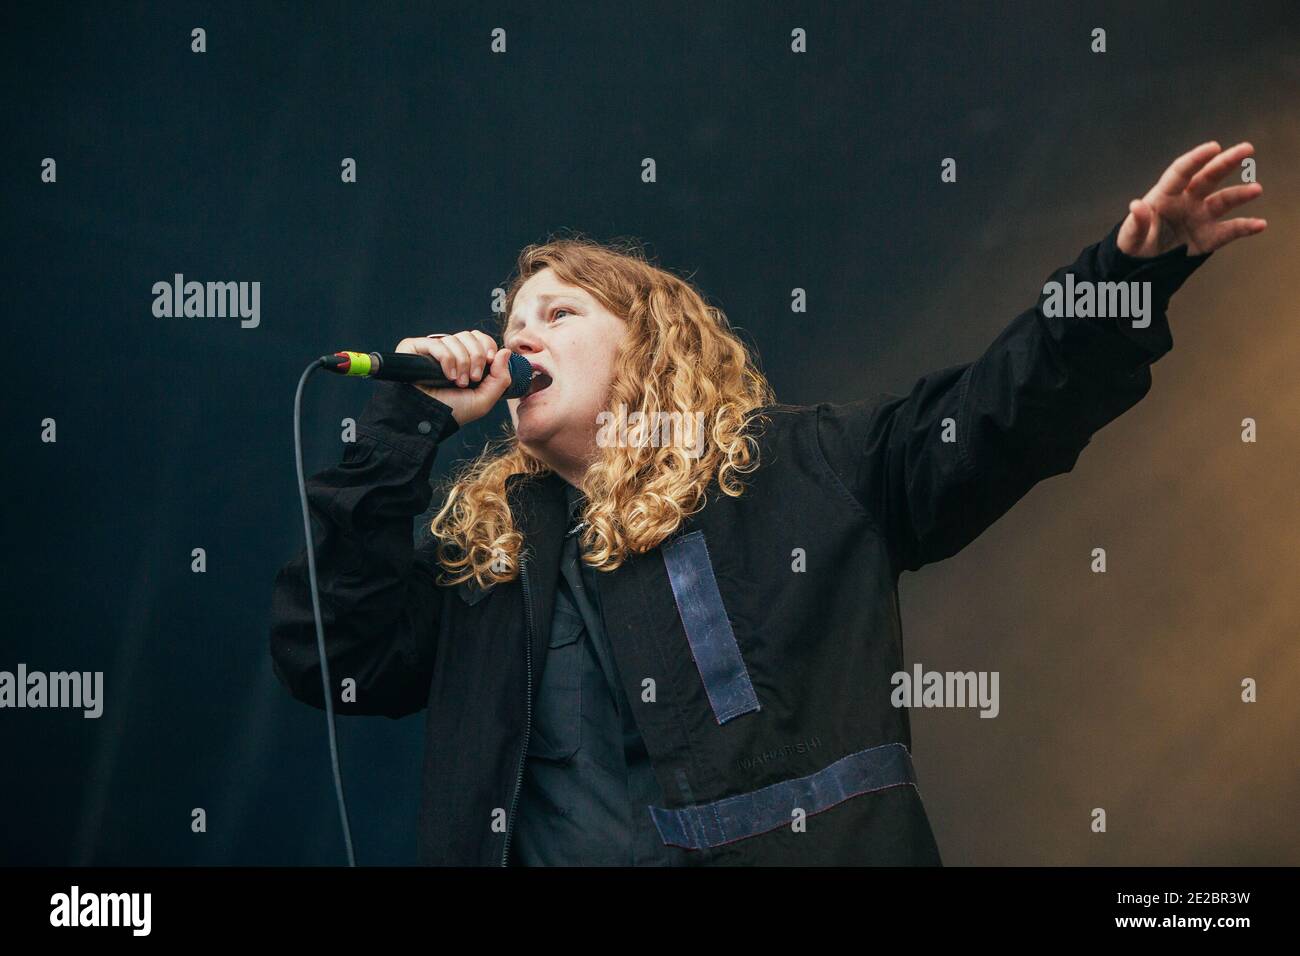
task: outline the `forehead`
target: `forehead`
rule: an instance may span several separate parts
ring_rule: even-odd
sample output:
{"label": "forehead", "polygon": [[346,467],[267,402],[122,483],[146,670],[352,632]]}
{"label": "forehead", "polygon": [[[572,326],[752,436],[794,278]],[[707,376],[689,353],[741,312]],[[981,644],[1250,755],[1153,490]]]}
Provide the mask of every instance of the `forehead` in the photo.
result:
{"label": "forehead", "polygon": [[590,297],[582,288],[562,281],[549,266],[532,276],[521,285],[516,294],[510,321],[520,319],[526,312],[534,310],[538,306],[545,306],[554,299],[573,298],[589,302]]}

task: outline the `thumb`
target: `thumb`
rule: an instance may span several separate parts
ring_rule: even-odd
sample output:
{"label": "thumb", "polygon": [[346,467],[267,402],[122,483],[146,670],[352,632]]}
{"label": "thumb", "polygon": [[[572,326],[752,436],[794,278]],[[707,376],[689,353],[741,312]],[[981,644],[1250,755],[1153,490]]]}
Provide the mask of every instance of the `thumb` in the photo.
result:
{"label": "thumb", "polygon": [[509,361],[511,354],[508,349],[499,349],[494,356],[490,366],[490,371],[488,377],[482,380],[475,393],[482,395],[486,402],[496,403],[513,382],[509,370]]}
{"label": "thumb", "polygon": [[1153,212],[1144,200],[1134,198],[1129,205],[1129,214],[1122,225],[1116,242],[1121,251],[1129,255],[1137,255],[1145,245],[1154,220]]}

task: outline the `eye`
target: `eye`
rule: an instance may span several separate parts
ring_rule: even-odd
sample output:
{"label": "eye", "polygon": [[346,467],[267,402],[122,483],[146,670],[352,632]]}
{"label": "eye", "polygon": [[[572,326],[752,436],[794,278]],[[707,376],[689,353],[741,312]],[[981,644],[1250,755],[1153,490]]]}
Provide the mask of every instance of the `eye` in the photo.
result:
{"label": "eye", "polygon": [[557,307],[552,310],[551,316],[553,320],[557,317],[558,313],[563,312],[573,314],[573,310],[571,310],[566,307]]}

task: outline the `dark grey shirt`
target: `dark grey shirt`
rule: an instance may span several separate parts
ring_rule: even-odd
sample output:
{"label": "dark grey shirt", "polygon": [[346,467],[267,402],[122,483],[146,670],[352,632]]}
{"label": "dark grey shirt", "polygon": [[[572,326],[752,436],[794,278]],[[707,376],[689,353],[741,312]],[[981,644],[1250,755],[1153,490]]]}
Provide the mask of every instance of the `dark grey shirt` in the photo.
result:
{"label": "dark grey shirt", "polygon": [[[578,533],[565,538],[549,646],[542,670],[511,855],[518,864],[608,866],[681,865],[685,851],[663,845],[647,808],[650,804],[663,805],[662,795],[621,683],[605,632],[599,602],[598,573],[579,559]],[[571,529],[578,522],[584,500],[576,488],[566,484]]]}

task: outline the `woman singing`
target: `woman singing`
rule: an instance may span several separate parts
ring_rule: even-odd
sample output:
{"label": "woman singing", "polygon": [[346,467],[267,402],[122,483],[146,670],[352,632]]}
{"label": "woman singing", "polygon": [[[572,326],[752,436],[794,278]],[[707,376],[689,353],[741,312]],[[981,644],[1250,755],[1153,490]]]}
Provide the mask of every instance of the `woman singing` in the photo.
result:
{"label": "woman singing", "polygon": [[[1265,229],[1264,220],[1219,218],[1259,194],[1258,184],[1218,187],[1253,149],[1207,143],[1178,158],[1110,233],[1052,276],[1035,306],[1016,317],[976,361],[923,375],[906,395],[875,393],[845,404],[780,405],[724,316],[687,283],[630,251],[570,238],[524,249],[508,293],[500,342],[477,330],[402,340],[397,351],[430,355],[459,388],[378,383],[343,459],[308,482],[330,673],[338,712],[400,717],[424,710],[427,736],[418,839],[421,863],[460,865],[940,864],[911,761],[908,710],[891,704],[892,676],[904,668],[896,585],[900,574],[956,554],[1043,479],[1070,471],[1092,435],[1143,398],[1151,387],[1150,365],[1173,347],[1165,310],[1172,295],[1215,248]],[[298,700],[324,706],[305,551],[277,575],[271,645],[276,673]],[[524,355],[538,371],[528,396],[509,402],[511,433],[457,470],[440,496],[429,545],[416,548],[411,523],[431,502],[430,472],[441,440],[487,413],[506,391],[509,353]]]}

